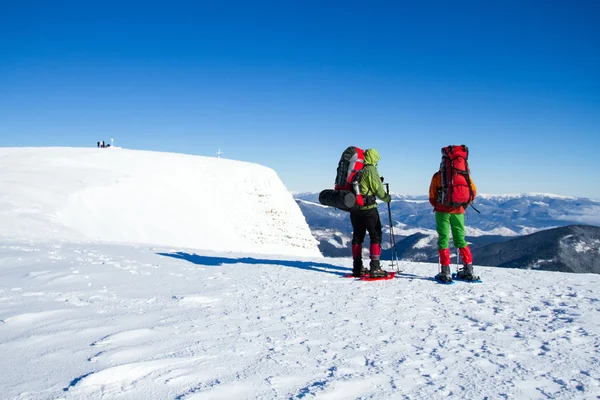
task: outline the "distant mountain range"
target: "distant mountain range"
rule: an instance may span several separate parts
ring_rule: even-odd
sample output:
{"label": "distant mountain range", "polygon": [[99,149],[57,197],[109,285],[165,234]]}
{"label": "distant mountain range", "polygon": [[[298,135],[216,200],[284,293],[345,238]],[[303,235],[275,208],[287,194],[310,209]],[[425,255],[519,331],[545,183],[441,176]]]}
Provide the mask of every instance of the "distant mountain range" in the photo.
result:
{"label": "distant mountain range", "polygon": [[479,265],[487,265],[500,267],[544,270],[581,273],[593,273],[600,274],[600,227],[595,226],[573,225],[571,226],[549,229],[500,243],[493,243],[479,247],[473,250],[473,255]]}
{"label": "distant mountain range", "polygon": [[[565,250],[563,241],[553,240],[567,231],[556,228],[578,225],[567,229],[575,229],[579,234],[571,233],[582,243],[588,243],[587,248],[593,248],[597,226],[586,227],[581,225],[600,225],[600,202],[588,199],[547,194],[496,195],[479,195],[474,205],[481,213],[469,209],[466,214],[467,238],[476,257],[476,264],[576,272],[600,272],[588,259],[600,256],[597,251],[574,252]],[[391,211],[397,255],[400,259],[415,261],[437,261],[435,221],[430,204],[425,196],[414,196],[392,195]],[[294,196],[307,221],[323,255],[331,257],[349,257],[352,231],[348,213],[318,204],[318,193],[301,193]],[[380,204],[379,209],[384,228],[383,259],[391,259],[388,210],[386,204]],[[526,250],[518,257],[520,248],[531,249],[529,259]],[[565,262],[566,255],[570,255],[573,261]],[[545,245],[554,250],[547,249],[538,254]],[[506,251],[512,247],[514,252]],[[535,264],[539,260],[547,261]],[[597,238],[600,244],[600,234]]]}

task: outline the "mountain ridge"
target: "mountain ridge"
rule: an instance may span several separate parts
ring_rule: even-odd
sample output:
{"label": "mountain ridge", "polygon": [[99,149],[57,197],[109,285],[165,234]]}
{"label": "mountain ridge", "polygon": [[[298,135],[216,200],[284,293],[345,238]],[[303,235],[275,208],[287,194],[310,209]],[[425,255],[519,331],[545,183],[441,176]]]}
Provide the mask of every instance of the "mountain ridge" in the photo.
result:
{"label": "mountain ridge", "polygon": [[[477,255],[478,248],[495,242],[500,244],[512,239],[520,238],[534,233],[572,225],[600,226],[600,203],[592,199],[550,194],[533,193],[514,195],[486,195],[478,196],[476,206],[482,213],[476,213],[470,209],[465,213],[466,237]],[[437,262],[435,222],[427,196],[393,195],[390,204],[397,255],[401,258],[413,261]],[[317,193],[305,193],[295,197],[314,235],[320,243],[319,247],[325,256],[350,256],[348,244],[351,240],[352,230],[347,213],[315,203]],[[383,226],[384,238],[382,257],[390,260],[391,254],[389,240],[390,236],[388,206],[380,202],[379,209]],[[582,260],[558,266],[547,265],[550,270],[591,272],[596,270],[590,263],[590,270],[580,266]],[[480,260],[476,257],[475,263],[484,262],[489,266],[498,263],[484,258]],[[585,258],[583,255],[573,254],[574,259]],[[510,261],[503,259],[500,264]]]}
{"label": "mountain ridge", "polygon": [[501,243],[492,243],[473,249],[473,255],[478,265],[485,265],[509,268],[532,269],[551,271],[600,274],[600,227],[588,225],[570,225],[565,227],[560,227],[541,231]]}

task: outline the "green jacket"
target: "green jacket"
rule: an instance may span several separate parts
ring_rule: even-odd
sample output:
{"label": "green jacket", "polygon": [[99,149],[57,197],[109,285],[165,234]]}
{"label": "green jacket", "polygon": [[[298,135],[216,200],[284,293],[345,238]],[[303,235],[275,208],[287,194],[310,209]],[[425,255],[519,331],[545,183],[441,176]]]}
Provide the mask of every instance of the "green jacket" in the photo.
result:
{"label": "green jacket", "polygon": [[[388,203],[391,201],[391,196],[385,192],[383,183],[381,182],[379,174],[376,167],[379,160],[380,160],[380,156],[376,149],[367,149],[364,156],[365,164],[363,171],[363,176],[360,183],[360,190],[362,195],[374,195],[382,201]],[[378,204],[372,204],[372,205],[361,207],[361,210],[376,208]]]}

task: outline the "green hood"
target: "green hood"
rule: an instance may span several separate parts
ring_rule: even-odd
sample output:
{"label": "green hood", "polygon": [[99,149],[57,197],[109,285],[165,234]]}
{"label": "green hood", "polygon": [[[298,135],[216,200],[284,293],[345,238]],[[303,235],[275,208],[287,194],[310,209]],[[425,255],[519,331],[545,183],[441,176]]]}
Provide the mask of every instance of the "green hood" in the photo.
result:
{"label": "green hood", "polygon": [[368,164],[376,166],[377,165],[379,160],[380,160],[380,156],[377,150],[372,148],[371,149],[367,149],[364,156],[365,164]]}

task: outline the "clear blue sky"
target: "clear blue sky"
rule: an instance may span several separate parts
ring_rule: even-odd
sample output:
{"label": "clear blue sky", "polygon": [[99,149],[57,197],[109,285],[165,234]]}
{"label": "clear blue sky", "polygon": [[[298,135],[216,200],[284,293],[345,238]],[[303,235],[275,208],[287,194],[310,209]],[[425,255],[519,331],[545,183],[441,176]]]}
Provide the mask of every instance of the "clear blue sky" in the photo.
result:
{"label": "clear blue sky", "polygon": [[377,148],[383,157],[378,168],[394,192],[426,195],[431,174],[439,167],[441,146],[466,143],[471,149],[471,171],[481,193],[547,192],[600,199],[600,1],[376,1],[200,1],[196,2],[26,1],[0,1],[0,146],[94,146],[98,140],[112,138],[123,147],[213,156],[219,147],[227,158],[256,162],[274,168],[291,191],[318,191],[332,186],[340,153],[349,145]]}

